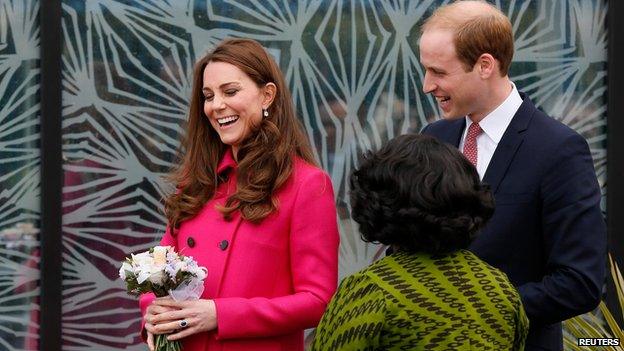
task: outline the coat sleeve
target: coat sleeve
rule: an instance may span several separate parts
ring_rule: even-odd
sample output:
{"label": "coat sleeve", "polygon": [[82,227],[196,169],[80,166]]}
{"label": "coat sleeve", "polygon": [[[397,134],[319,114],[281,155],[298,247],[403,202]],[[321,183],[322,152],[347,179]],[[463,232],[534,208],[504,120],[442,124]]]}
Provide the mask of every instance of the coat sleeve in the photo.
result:
{"label": "coat sleeve", "polygon": [[546,264],[545,274],[541,281],[528,283],[518,287],[527,314],[532,323],[555,323],[594,309],[599,303],[606,272],[606,227],[600,208],[601,193],[595,174],[592,158],[585,140],[577,133],[567,138],[557,149],[556,156],[541,182],[543,249]]}
{"label": "coat sleeve", "polygon": [[290,222],[290,268],[294,292],[290,295],[273,298],[215,298],[218,328],[216,338],[221,339],[234,338],[265,337],[286,334],[316,326],[336,288],[337,282],[337,268],[339,237],[337,226],[334,196],[330,178],[324,172],[319,171],[308,174],[301,182],[295,199]]}
{"label": "coat sleeve", "polygon": [[[155,297],[154,293],[144,293],[139,298],[139,304],[141,315],[141,336],[145,342],[146,340],[146,331],[144,328],[145,322],[144,315],[145,317],[147,307],[151,304]],[[171,234],[168,227],[159,244],[161,246],[170,246],[174,247],[177,252],[177,242],[175,238]]]}

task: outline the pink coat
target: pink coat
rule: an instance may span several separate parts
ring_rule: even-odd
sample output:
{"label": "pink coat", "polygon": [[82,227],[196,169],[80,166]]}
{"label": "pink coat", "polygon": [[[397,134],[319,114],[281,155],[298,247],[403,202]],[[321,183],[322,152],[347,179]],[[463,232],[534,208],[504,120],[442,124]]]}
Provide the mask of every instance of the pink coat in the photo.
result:
{"label": "pink coat", "polygon": [[[257,225],[243,220],[238,212],[231,221],[224,221],[222,214],[215,209],[215,204],[223,204],[228,195],[236,190],[236,163],[228,151],[217,168],[219,173],[231,168],[229,179],[218,187],[215,197],[194,218],[183,223],[175,238],[167,231],[161,241],[161,245],[171,245],[185,255],[191,256],[209,270],[202,298],[214,299],[217,311],[218,330],[193,335],[183,340],[184,351],[235,351],[239,350],[272,351],[277,350],[292,351],[303,350],[303,330],[317,325],[337,286],[337,262],[339,238],[333,190],[330,179],[323,171],[297,158],[289,181],[278,191],[279,209]],[[144,295],[140,302],[142,315],[153,299],[153,295]]]}

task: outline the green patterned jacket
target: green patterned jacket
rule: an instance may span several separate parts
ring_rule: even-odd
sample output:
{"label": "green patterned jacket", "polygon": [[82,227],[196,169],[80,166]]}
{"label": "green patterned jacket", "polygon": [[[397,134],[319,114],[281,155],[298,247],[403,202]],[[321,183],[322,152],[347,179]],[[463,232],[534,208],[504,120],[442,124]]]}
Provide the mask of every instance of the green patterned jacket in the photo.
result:
{"label": "green patterned jacket", "polygon": [[490,266],[465,249],[450,254],[438,256],[397,252],[376,262],[362,271],[344,279],[330,303],[317,329],[312,350],[487,350],[498,351],[523,349],[528,329],[528,322],[518,294],[504,273]]}

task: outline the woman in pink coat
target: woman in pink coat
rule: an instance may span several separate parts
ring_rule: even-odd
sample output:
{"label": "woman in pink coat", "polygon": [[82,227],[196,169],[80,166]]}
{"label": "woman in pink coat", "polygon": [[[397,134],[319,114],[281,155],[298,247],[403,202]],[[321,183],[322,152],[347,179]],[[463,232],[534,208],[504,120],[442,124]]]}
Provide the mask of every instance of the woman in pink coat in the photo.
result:
{"label": "woman in pink coat", "polygon": [[329,177],[317,167],[303,129],[296,118],[290,94],[277,64],[256,41],[242,39],[231,39],[223,42],[196,64],[186,137],[181,165],[172,177],[179,190],[164,201],[168,227],[160,245],[171,245],[185,255],[193,257],[209,271],[203,294],[200,300],[176,302],[168,298],[155,300],[153,295],[143,295],[140,302],[144,320],[143,334],[153,350],[153,334],[169,334],[170,340],[181,340],[185,351],[284,350],[303,350],[303,330],[316,326],[336,288],[337,274],[338,235],[333,190]]}

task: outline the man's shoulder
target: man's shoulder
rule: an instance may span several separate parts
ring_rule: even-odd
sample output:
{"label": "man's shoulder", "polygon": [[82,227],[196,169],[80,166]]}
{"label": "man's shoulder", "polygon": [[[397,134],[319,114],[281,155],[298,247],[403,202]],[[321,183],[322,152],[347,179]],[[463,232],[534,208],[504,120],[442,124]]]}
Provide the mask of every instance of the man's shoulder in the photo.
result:
{"label": "man's shoulder", "polygon": [[[557,118],[549,115],[531,101],[526,94],[521,92],[521,96],[523,96],[523,102],[513,119],[511,124],[517,123],[519,126],[526,125],[528,130],[530,135],[545,136],[551,140],[565,139],[578,133],[563,123]],[[530,122],[526,124],[522,120]]]}
{"label": "man's shoulder", "polygon": [[422,128],[420,133],[433,136],[439,138],[443,138],[456,131],[463,130],[466,121],[462,118],[452,120],[442,119],[432,122]]}
{"label": "man's shoulder", "polygon": [[465,120],[464,118],[459,118],[457,119],[440,119],[432,122],[428,124],[423,128],[423,133],[427,130],[435,130],[440,129],[447,128],[451,126],[456,126],[463,125]]}
{"label": "man's shoulder", "polygon": [[537,110],[532,119],[527,132],[528,139],[538,140],[542,143],[552,144],[556,145],[570,139],[583,140],[585,139],[576,131],[557,119],[548,115],[544,112],[538,109]]}

